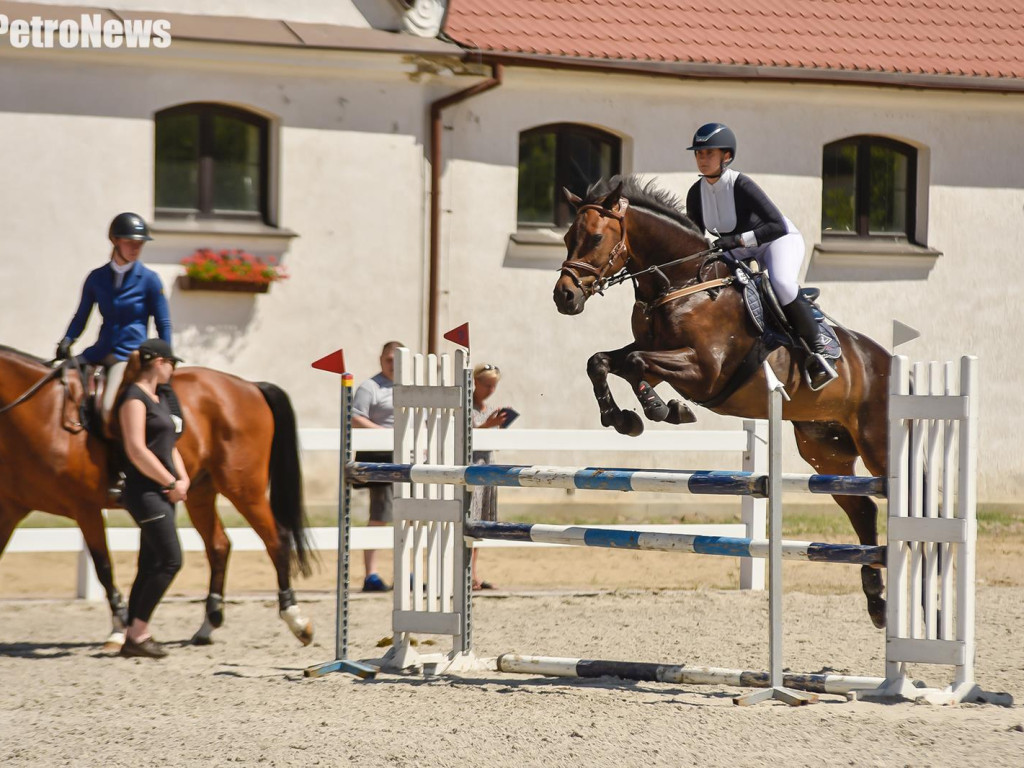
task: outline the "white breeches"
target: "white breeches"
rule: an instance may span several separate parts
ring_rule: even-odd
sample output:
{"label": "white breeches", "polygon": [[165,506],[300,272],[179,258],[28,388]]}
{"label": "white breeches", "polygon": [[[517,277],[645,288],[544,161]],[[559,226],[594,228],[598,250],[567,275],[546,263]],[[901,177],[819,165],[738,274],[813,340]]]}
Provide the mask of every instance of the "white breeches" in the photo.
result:
{"label": "white breeches", "polygon": [[744,249],[737,254],[744,258],[753,257],[762,269],[768,271],[772,285],[780,302],[784,306],[789,304],[797,298],[799,287],[799,274],[804,260],[805,248],[802,236],[798,231],[792,231],[769,243]]}
{"label": "white breeches", "polygon": [[122,382],[128,361],[118,361],[109,365],[107,369],[107,376],[101,406],[103,422],[109,422],[109,416],[113,410],[115,398]]}

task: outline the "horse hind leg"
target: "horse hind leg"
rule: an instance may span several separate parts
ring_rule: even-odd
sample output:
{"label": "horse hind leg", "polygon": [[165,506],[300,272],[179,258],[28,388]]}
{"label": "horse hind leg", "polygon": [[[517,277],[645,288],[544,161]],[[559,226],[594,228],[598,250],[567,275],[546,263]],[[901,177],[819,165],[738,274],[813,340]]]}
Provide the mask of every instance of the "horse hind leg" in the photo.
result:
{"label": "horse hind leg", "polygon": [[312,643],[314,631],[312,621],[302,614],[296,602],[290,582],[291,556],[290,537],[279,528],[266,495],[257,491],[248,493],[234,492],[230,489],[224,489],[223,493],[246,519],[263,541],[276,571],[278,587],[279,616],[304,646]]}
{"label": "horse hind leg", "polygon": [[[836,422],[793,422],[798,449],[801,455],[817,472],[822,474],[853,475],[859,454],[855,442],[847,429]],[[844,510],[852,525],[861,545],[877,546],[877,505],[871,498],[862,496],[834,495],[833,499]],[[883,579],[879,567],[865,565],[861,567],[862,588],[867,602],[868,613],[875,627],[884,628],[886,616]]]}
{"label": "horse hind leg", "polygon": [[634,411],[623,411],[618,407],[608,386],[608,375],[615,372],[613,355],[618,353],[598,352],[588,360],[587,373],[592,382],[595,396],[599,406],[602,426],[613,427],[621,434],[637,436],[643,433],[644,426],[639,416]]}

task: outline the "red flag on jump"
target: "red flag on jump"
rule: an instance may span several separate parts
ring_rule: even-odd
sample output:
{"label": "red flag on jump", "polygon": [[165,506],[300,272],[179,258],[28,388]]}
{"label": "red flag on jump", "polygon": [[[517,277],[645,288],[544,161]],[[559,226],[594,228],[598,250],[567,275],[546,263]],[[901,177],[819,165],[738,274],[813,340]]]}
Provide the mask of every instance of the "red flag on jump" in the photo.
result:
{"label": "red flag on jump", "polygon": [[312,368],[338,374],[341,374],[346,372],[343,350],[342,348],[328,355],[315,361],[311,364]]}
{"label": "red flag on jump", "polygon": [[469,334],[469,323],[466,322],[444,334],[443,338],[467,349],[470,347]]}

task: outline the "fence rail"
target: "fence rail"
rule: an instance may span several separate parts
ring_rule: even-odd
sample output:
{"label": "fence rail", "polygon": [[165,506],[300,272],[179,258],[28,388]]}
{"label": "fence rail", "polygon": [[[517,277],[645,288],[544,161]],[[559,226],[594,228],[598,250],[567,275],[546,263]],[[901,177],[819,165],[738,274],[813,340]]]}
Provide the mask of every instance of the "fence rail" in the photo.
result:
{"label": "fence rail", "polygon": [[[766,442],[763,422],[745,421],[743,429],[694,431],[672,430],[650,430],[633,439],[608,430],[494,429],[473,431],[474,449],[485,451],[561,451],[638,453],[669,452],[763,452]],[[4,552],[16,553],[75,552],[79,554],[76,596],[90,600],[103,600],[104,596],[80,531],[76,528],[22,528],[16,529]],[[620,527],[650,532],[764,538],[764,513],[762,508],[743,509],[744,523],[697,525],[633,525]],[[389,550],[393,548],[393,529],[389,526],[353,528],[351,546],[353,550]],[[340,429],[307,428],[299,430],[300,449],[304,452],[338,451]],[[394,438],[392,429],[363,429],[354,431],[353,450],[392,451]],[[108,546],[112,552],[133,552],[138,550],[140,532],[135,527],[107,529]],[[255,531],[248,527],[225,529],[234,552],[261,551],[265,548]],[[337,550],[337,528],[317,527],[309,530],[310,548],[324,552]],[[751,564],[742,572],[742,588],[764,589],[764,561],[745,561]],[[183,551],[200,553],[205,547],[197,531],[183,527],[180,532]],[[547,547],[564,545],[514,541],[479,541],[475,547]],[[604,526],[613,530],[621,526]]]}

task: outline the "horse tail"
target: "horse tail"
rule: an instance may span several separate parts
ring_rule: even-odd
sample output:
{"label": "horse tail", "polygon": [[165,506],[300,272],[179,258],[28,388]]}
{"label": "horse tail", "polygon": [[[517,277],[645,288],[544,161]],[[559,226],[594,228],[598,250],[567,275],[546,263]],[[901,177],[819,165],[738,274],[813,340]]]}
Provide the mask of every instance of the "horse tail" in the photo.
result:
{"label": "horse tail", "polygon": [[304,507],[298,445],[297,425],[294,411],[288,395],[278,386],[265,382],[256,383],[271,410],[274,422],[274,430],[271,447],[270,468],[270,500],[272,513],[278,525],[291,540],[291,549],[295,565],[304,576],[311,575],[310,551],[307,535],[307,520]]}

